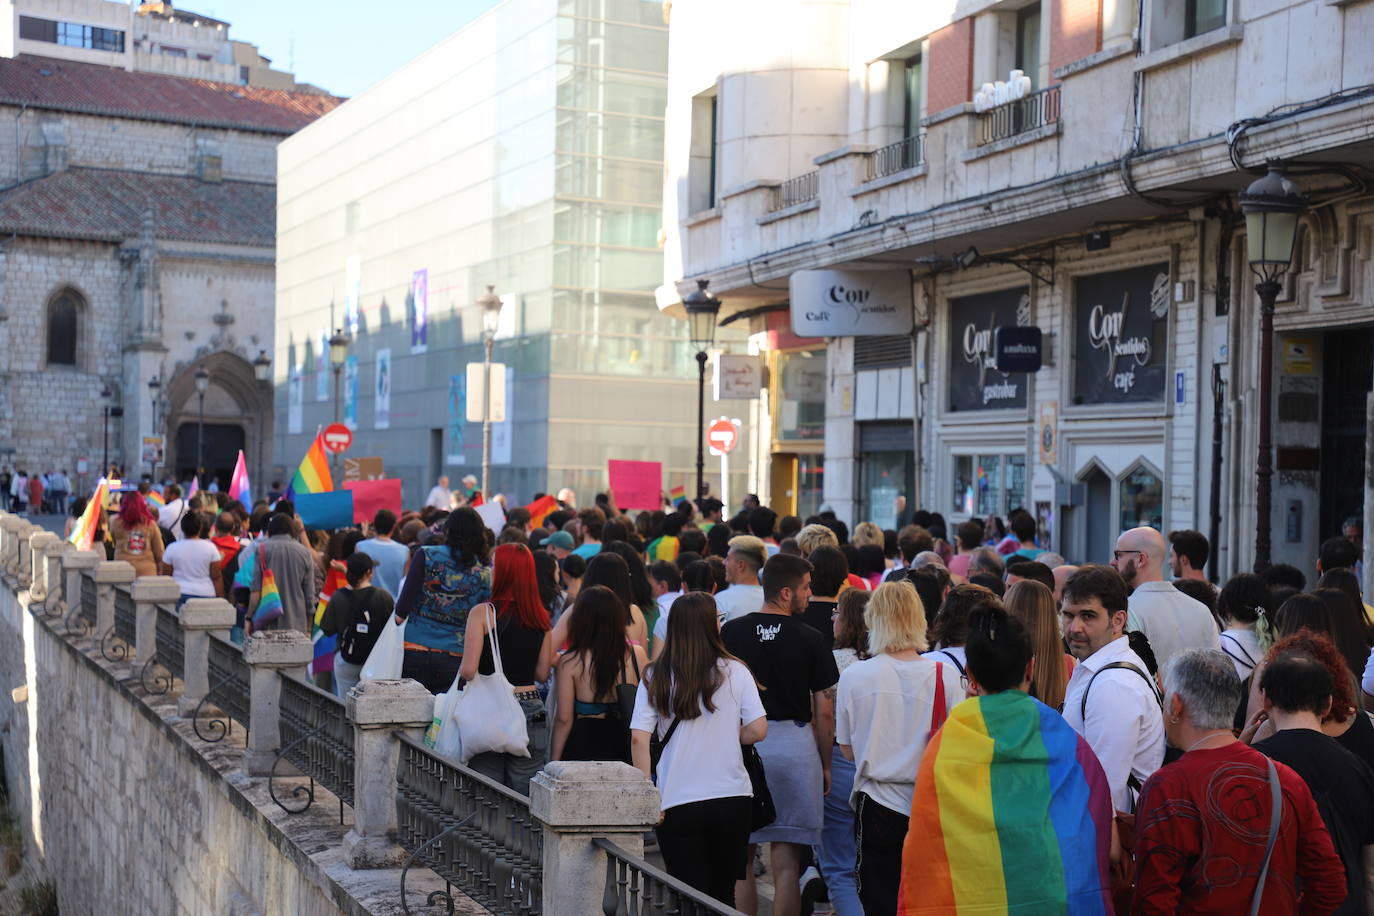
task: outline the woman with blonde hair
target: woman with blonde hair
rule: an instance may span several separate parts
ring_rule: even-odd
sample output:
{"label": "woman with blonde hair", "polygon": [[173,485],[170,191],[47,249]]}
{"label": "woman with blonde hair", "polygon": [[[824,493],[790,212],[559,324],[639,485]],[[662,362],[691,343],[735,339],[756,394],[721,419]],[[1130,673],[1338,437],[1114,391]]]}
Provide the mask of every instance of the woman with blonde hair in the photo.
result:
{"label": "woman with blonde hair", "polygon": [[965,698],[965,690],[956,666],[925,658],[927,621],[921,600],[911,583],[900,581],[881,584],[873,593],[865,612],[871,658],[853,663],[840,676],[836,705],[836,740],[844,756],[855,762],[855,777],[850,801],[856,813],[859,897],[867,914],[895,914],[902,863],[902,852],[917,771],[929,737],[943,724],[950,708]]}
{"label": "woman with blonde hair", "polygon": [[856,525],[850,537],[850,543],[857,548],[870,545],[884,547],[884,537],[882,529],[871,521],[863,521]]}
{"label": "woman with blonde hair", "polygon": [[1022,621],[1033,647],[1034,666],[1031,680],[1030,695],[1056,710],[1062,709],[1067,685],[1074,663],[1072,656],[1065,653],[1058,618],[1058,612],[1051,590],[1039,581],[1024,579],[1012,584],[1003,600],[1005,611]]}

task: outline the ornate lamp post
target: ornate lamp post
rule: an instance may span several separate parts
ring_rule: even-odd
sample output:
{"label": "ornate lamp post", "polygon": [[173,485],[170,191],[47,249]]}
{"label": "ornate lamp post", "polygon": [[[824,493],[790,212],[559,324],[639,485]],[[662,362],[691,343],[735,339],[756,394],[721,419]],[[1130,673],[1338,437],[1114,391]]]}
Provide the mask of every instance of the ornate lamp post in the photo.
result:
{"label": "ornate lamp post", "polygon": [[[271,395],[271,360],[263,349],[253,361],[254,376],[259,386],[263,391],[265,403],[270,403]],[[265,404],[263,409],[259,411],[258,424],[259,428],[256,470],[259,487],[265,484],[264,468],[265,444],[266,432],[263,423],[266,413]]]}
{"label": "ornate lamp post", "polygon": [[204,438],[204,411],[205,395],[208,390],[209,374],[202,366],[194,371],[194,383],[198,395],[199,407],[197,434],[197,452],[196,475],[197,484],[201,485],[204,472],[203,454]]}
{"label": "ornate lamp post", "polygon": [[[340,386],[340,375],[346,360],[349,343],[349,338],[341,328],[336,330],[329,340],[329,358],[333,373],[334,387],[334,423],[339,422],[341,415]],[[331,458],[332,472],[334,477],[338,477],[338,454],[333,454]]]}
{"label": "ornate lamp post", "polygon": [[721,301],[710,294],[707,288],[710,280],[698,280],[698,289],[688,294],[683,301],[688,316],[690,341],[695,350],[698,367],[698,420],[696,466],[696,498],[701,499],[707,495],[704,477],[704,444],[705,438],[704,405],[705,373],[708,356],[707,351],[712,345]]}
{"label": "ornate lamp post", "polygon": [[109,457],[108,427],[111,414],[111,406],[109,402],[114,394],[108,386],[104,386],[100,394],[104,402],[103,409],[103,443],[101,477],[107,476],[110,464]]}
{"label": "ornate lamp post", "polygon": [[[150,392],[151,408],[151,434],[155,437],[159,435],[159,410],[161,381],[159,377],[155,375],[147,383]],[[157,458],[155,452],[150,463],[150,482],[156,483],[156,468]]]}
{"label": "ornate lamp post", "polygon": [[1255,570],[1261,573],[1270,566],[1271,557],[1273,332],[1273,313],[1282,278],[1290,268],[1299,219],[1307,207],[1307,201],[1298,188],[1284,176],[1279,163],[1270,161],[1268,174],[1251,184],[1240,196],[1240,205],[1246,219],[1248,262],[1257,279],[1256,292],[1260,300],[1260,347],[1258,373],[1258,434],[1255,553]]}
{"label": "ornate lamp post", "polygon": [[494,292],[494,286],[488,284],[486,293],[477,299],[477,304],[482,310],[484,354],[483,373],[483,443],[481,481],[482,500],[486,501],[490,499],[489,479],[491,442],[491,367],[495,336],[498,330],[502,301]]}

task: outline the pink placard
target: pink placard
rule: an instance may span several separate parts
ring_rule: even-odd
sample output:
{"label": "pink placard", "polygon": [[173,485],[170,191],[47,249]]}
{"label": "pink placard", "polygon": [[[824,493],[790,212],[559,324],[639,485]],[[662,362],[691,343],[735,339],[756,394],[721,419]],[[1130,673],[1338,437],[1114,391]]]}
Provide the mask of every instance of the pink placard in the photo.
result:
{"label": "pink placard", "polygon": [[617,505],[623,509],[658,509],[662,507],[662,466],[660,462],[621,460],[609,460],[608,465],[609,482]]}
{"label": "pink placard", "polygon": [[399,517],[402,511],[402,483],[400,479],[381,479],[377,480],[352,480],[343,482],[343,488],[353,493],[353,519],[355,523],[370,523],[378,510],[389,509]]}

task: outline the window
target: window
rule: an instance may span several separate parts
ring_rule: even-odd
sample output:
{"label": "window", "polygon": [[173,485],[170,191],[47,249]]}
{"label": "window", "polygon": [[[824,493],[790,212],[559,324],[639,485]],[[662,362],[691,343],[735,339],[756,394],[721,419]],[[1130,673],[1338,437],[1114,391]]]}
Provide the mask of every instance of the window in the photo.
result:
{"label": "window", "polygon": [[77,366],[77,353],[79,318],[83,303],[78,294],[68,288],[62,291],[50,302],[48,310],[48,332],[47,365]]}
{"label": "window", "polygon": [[1040,33],[1041,29],[1041,7],[1038,2],[1018,11],[1016,15],[1016,47],[1015,68],[1022,70],[1025,75],[1030,78],[1032,90],[1040,88],[1039,74],[1041,63]]}
{"label": "window", "polygon": [[825,350],[788,352],[778,353],[778,409],[775,415],[775,438],[781,440],[823,440],[825,435],[826,355]]}
{"label": "window", "polygon": [[1133,467],[1120,481],[1119,492],[1119,530],[1124,531],[1137,527],[1147,526],[1162,530],[1163,523],[1162,516],[1163,490],[1161,478],[1147,465],[1142,462]]}
{"label": "window", "polygon": [[714,91],[693,98],[689,170],[689,190],[688,213],[695,213],[711,209],[717,205],[718,145],[718,98]]}
{"label": "window", "polygon": [[1226,19],[1226,0],[1187,0],[1185,14],[1185,38],[1190,38],[1224,26]]}
{"label": "window", "polygon": [[919,54],[904,61],[904,137],[915,137],[920,131],[920,125],[923,114],[923,59]]}
{"label": "window", "polygon": [[160,48],[160,53],[165,56],[185,58],[189,55],[185,48],[163,45]]}
{"label": "window", "polygon": [[984,516],[993,514],[1005,517],[1011,510],[1025,505],[1026,487],[1026,460],[1024,454],[1003,454],[954,455],[953,488],[951,510],[954,514]]}

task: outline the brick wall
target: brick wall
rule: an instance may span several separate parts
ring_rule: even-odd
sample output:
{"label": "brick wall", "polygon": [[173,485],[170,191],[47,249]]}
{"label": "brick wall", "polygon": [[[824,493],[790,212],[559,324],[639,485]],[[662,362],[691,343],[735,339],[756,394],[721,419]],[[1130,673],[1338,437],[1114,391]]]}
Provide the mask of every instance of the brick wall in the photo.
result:
{"label": "brick wall", "polygon": [[929,52],[927,102],[927,111],[933,114],[970,100],[973,56],[973,19],[966,17],[932,34],[929,38]]}
{"label": "brick wall", "polygon": [[1102,0],[1051,0],[1051,33],[1049,53],[1049,64],[1052,71],[1096,52],[1101,49],[1102,25]]}

